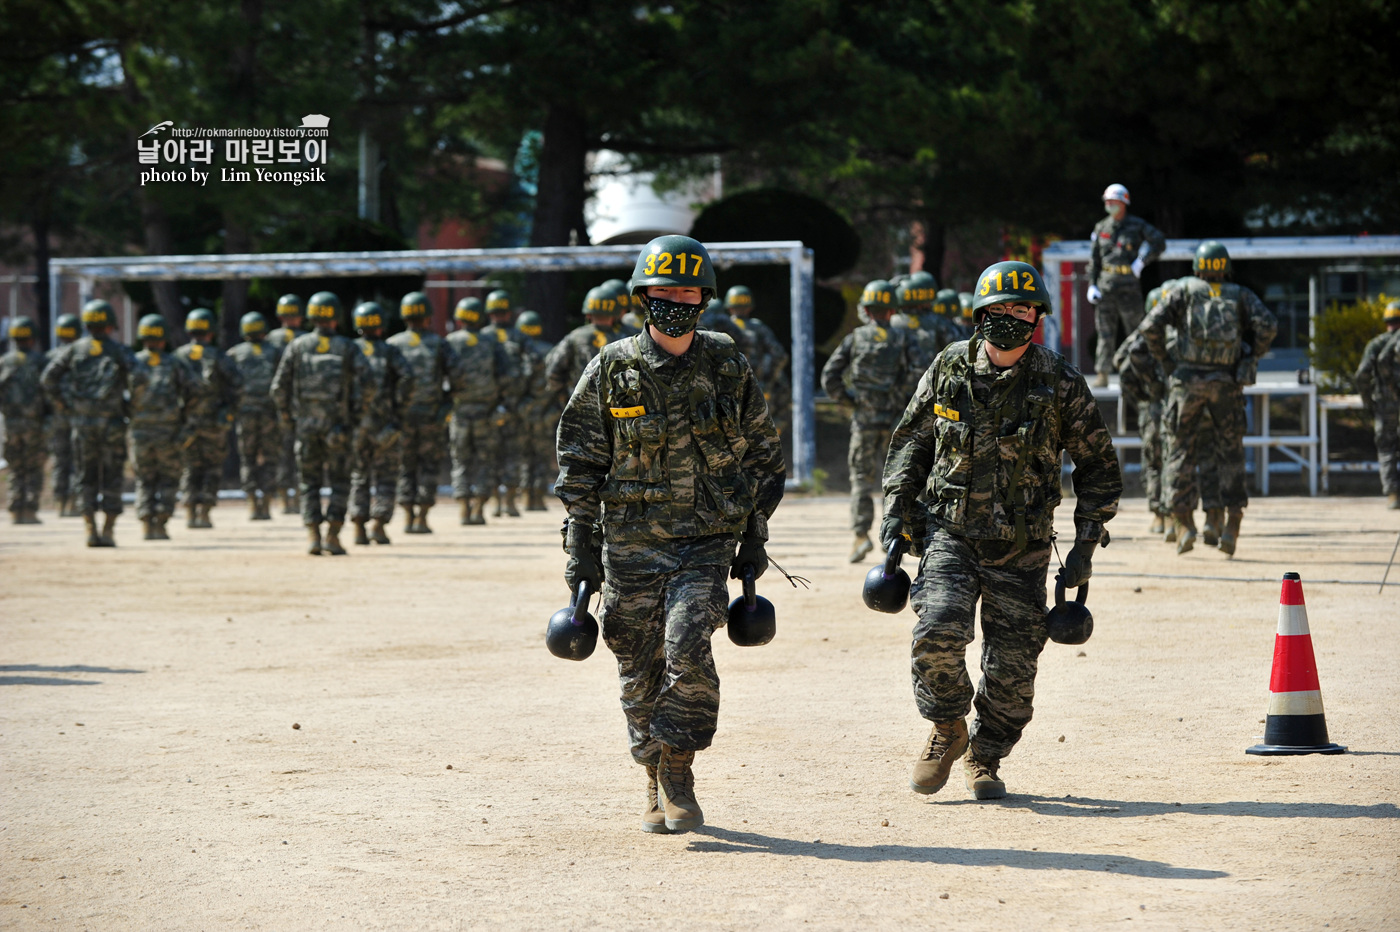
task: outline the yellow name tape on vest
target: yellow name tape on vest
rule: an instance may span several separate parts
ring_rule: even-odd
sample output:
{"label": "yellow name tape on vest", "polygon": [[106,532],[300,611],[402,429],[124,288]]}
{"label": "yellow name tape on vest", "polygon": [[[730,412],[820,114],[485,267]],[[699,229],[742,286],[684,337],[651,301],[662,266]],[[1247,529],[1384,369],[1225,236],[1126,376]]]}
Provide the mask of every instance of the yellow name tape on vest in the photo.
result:
{"label": "yellow name tape on vest", "polygon": [[646,414],[646,410],[644,406],[636,406],[627,408],[611,407],[610,412],[614,418],[630,418],[642,416]]}
{"label": "yellow name tape on vest", "polygon": [[939,416],[949,419],[956,422],[960,420],[960,414],[957,410],[946,408],[940,404],[934,404],[934,413]]}

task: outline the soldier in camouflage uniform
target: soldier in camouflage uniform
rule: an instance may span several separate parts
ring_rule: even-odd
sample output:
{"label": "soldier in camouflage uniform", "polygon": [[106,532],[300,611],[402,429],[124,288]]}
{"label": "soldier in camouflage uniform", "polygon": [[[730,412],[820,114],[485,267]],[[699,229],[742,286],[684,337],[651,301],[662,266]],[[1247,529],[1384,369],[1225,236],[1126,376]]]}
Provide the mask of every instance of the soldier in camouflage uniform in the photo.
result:
{"label": "soldier in camouflage uniform", "polygon": [[729,336],[742,353],[746,351],[748,342],[744,333],[734,322],[721,299],[715,298],[710,301],[699,319],[697,329],[705,330]]}
{"label": "soldier in camouflage uniform", "polygon": [[[71,427],[65,415],[53,409],[46,401],[46,414],[45,429],[53,459],[53,470],[52,474],[53,492],[59,517],[78,517],[82,514],[75,506],[72,489],[75,481],[73,460]],[[45,353],[41,369],[54,359],[66,346],[74,342],[80,334],[81,325],[77,315],[63,313],[56,321],[55,334],[57,345]]]}
{"label": "soldier in camouflage uniform", "polygon": [[9,327],[10,350],[0,360],[0,410],[5,423],[4,454],[8,465],[10,494],[8,506],[15,524],[40,524],[37,513],[42,485],[45,454],[44,431],[45,398],[40,383],[45,355],[35,351],[36,340],[33,322],[27,317],[15,317]]}
{"label": "soldier in camouflage uniform", "polygon": [[1385,332],[1369,341],[1363,352],[1363,358],[1355,376],[1355,383],[1364,407],[1373,420],[1383,494],[1387,496],[1388,509],[1400,509],[1400,300],[1390,300],[1384,311]]}
{"label": "soldier in camouflage uniform", "polygon": [[[279,298],[276,311],[281,326],[269,333],[265,341],[267,346],[278,350],[279,356],[301,334],[304,321],[304,306],[300,296],[288,293]],[[283,514],[291,515],[300,514],[296,490],[299,481],[294,450],[295,437],[288,431],[280,431],[281,445],[276,481],[281,493],[283,505]]]}
{"label": "soldier in camouflage uniform", "polygon": [[548,390],[547,359],[554,345],[541,338],[543,329],[541,319],[536,312],[528,310],[521,313],[516,326],[522,338],[523,352],[522,357],[528,368],[524,398],[520,405],[523,429],[522,448],[522,485],[526,493],[526,511],[545,511],[544,496],[554,471],[554,449],[557,423],[561,408],[556,401],[557,395]]}
{"label": "soldier in camouflage uniform", "polygon": [[588,322],[569,332],[548,354],[545,364],[547,388],[555,397],[567,400],[587,365],[604,346],[616,339],[616,328],[620,312],[619,296],[606,292],[600,285],[587,291],[582,312]]}
{"label": "soldier in camouflage uniform", "polygon": [[790,359],[788,352],[769,326],[761,319],[753,316],[754,303],[752,293],[746,286],[736,285],[728,289],[725,298],[725,306],[736,326],[743,330],[746,338],[745,351],[765,396],[769,411],[781,435],[785,432],[791,421],[791,396],[787,371]]}
{"label": "soldier in camouflage uniform", "polygon": [[[128,348],[109,336],[116,317],[109,303],[99,299],[86,302],[81,316],[88,333],[63,349],[46,367],[40,381],[54,409],[67,416],[71,425],[76,477],[75,497],[84,520],[88,547],[115,547],[114,528],[116,519],[123,509],[121,495],[126,449],[126,393],[135,358]],[[97,529],[95,515],[100,508],[105,516],[100,533]]]}
{"label": "soldier in camouflage uniform", "polygon": [[[410,403],[414,385],[414,373],[399,348],[383,339],[384,311],[377,302],[363,302],[355,308],[353,320],[360,337],[354,341],[363,357],[361,396],[362,415],[355,429],[353,442],[354,458],[349,497],[349,516],[355,527],[354,544],[366,546],[372,541],[382,545],[391,544],[384,527],[394,512],[396,485],[401,473],[402,413]],[[366,522],[373,522],[367,533]]]}
{"label": "soldier in camouflage uniform", "polygon": [[405,534],[432,534],[426,515],[435,503],[442,457],[447,443],[446,419],[450,411],[449,381],[458,379],[456,356],[442,337],[428,329],[429,302],[424,292],[411,292],[401,299],[400,314],[408,329],[389,338],[388,342],[401,352],[412,374],[412,385],[402,417],[401,465],[397,489],[398,502],[405,512]]}
{"label": "soldier in camouflage uniform", "polygon": [[1096,358],[1096,387],[1106,387],[1115,349],[1119,345],[1118,328],[1121,321],[1125,332],[1130,333],[1141,323],[1144,315],[1144,302],[1139,280],[1146,265],[1156,260],[1165,248],[1165,238],[1161,232],[1141,218],[1128,214],[1129,192],[1122,184],[1112,184],[1104,191],[1103,200],[1108,216],[1096,224],[1091,235],[1091,251],[1087,272],[1090,283],[1087,294],[1089,302],[1095,305],[1095,319],[1098,338]]}
{"label": "soldier in camouflage uniform", "polygon": [[[1037,270],[1024,262],[997,262],[979,278],[975,308],[979,330],[970,341],[951,344],[925,374],[894,432],[883,480],[887,509],[879,537],[887,549],[903,539],[923,554],[910,599],[917,613],[912,654],[913,685],[919,713],[935,725],[910,778],[913,791],[929,795],[944,787],[953,763],[968,750],[966,784],[977,799],[1001,798],[1006,791],[998,769],[1030,721],[1038,657],[1046,640],[1046,583],[1053,533],[1053,511],[1061,499],[1062,450],[1074,461],[1075,543],[1058,578],[1070,589],[1088,581],[1094,548],[1108,540],[1104,526],[1115,514],[1123,483],[1111,438],[1084,378],[1057,353],[1029,342],[1041,317],[1051,312],[1050,298]],[[974,638],[975,608],[982,600],[982,679],[975,692],[965,666],[965,649]],[[964,716],[973,705],[978,714],[969,733]]]}
{"label": "soldier in camouflage uniform", "polygon": [[202,381],[194,368],[166,351],[167,339],[164,317],[151,313],[140,319],[137,334],[144,348],[137,353],[130,380],[130,438],[133,468],[136,480],[136,505],[145,540],[168,540],[167,523],[174,511],[176,491],[182,470],[181,442],[185,432],[187,406],[203,392]]}
{"label": "soldier in camouflage uniform", "polygon": [[643,830],[660,833],[692,830],[704,822],[695,794],[692,765],[696,752],[710,746],[718,722],[719,684],[710,643],[714,631],[728,620],[726,574],[737,577],[747,565],[760,574],[766,567],[767,522],[783,495],[785,471],[778,437],[748,363],[726,336],[695,330],[701,307],[715,292],[715,274],[704,246],[689,237],[673,235],[656,238],[643,249],[632,277],[633,288],[647,300],[649,318],[647,332],[606,345],[587,367],[560,420],[558,447],[560,474],[555,488],[570,515],[565,527],[566,583],[575,594],[583,579],[602,589],[602,635],[617,659],[633,759],[646,768],[648,780]]}
{"label": "soldier in camouflage uniform", "polygon": [[181,491],[187,511],[187,527],[194,529],[213,528],[209,513],[217,504],[224,463],[228,452],[228,437],[242,377],[234,363],[213,341],[214,314],[207,309],[197,308],[186,315],[185,328],[192,340],[175,351],[175,356],[192,367],[201,380],[201,389],[187,407],[182,445],[184,465],[181,481]]}
{"label": "soldier in camouflage uniform", "polygon": [[[346,514],[349,495],[353,430],[360,414],[360,386],[364,380],[365,359],[360,349],[352,341],[335,333],[340,304],[337,295],[323,291],[313,295],[306,309],[317,330],[299,337],[283,352],[271,389],[284,430],[295,431],[302,517],[308,532],[308,554],[345,555],[339,536]],[[322,512],[320,491],[324,480],[331,489],[327,509]],[[323,543],[319,525],[327,521],[327,535]]]}
{"label": "soldier in camouflage uniform", "polygon": [[864,288],[858,309],[871,320],[845,337],[822,371],[821,384],[826,393],[851,415],[848,461],[851,487],[851,526],[855,536],[850,562],[861,562],[875,547],[868,534],[874,520],[873,492],[877,490],[889,445],[890,432],[910,396],[911,371],[905,330],[890,328],[890,318],[895,306],[895,292],[886,280],[874,280]]}
{"label": "soldier in camouflage uniform", "polygon": [[460,378],[453,391],[450,431],[453,494],[460,506],[460,523],[464,525],[485,525],[484,508],[494,489],[498,441],[496,414],[500,399],[500,374],[510,363],[502,346],[495,340],[483,340],[478,333],[485,319],[483,304],[478,298],[465,298],[458,302],[453,314],[459,328],[445,338],[459,360]]}
{"label": "soldier in camouflage uniform", "polygon": [[282,440],[276,409],[271,396],[271,383],[283,350],[269,345],[266,340],[267,325],[261,314],[250,311],[242,317],[239,327],[245,341],[231,349],[227,355],[241,376],[236,403],[235,427],[240,466],[240,480],[249,504],[250,520],[270,520],[270,498],[275,485],[275,474],[281,454]]}
{"label": "soldier in camouflage uniform", "polygon": [[919,271],[910,276],[895,292],[900,311],[891,321],[891,326],[905,330],[908,343],[911,380],[915,381],[931,364],[942,349],[959,338],[948,319],[934,311],[938,293],[935,280],[930,273]]}
{"label": "soldier in camouflage uniform", "polygon": [[[619,301],[619,309],[622,313],[616,328],[619,334],[631,335],[642,332],[645,326],[646,307],[642,298],[632,293],[630,284],[619,279],[609,279],[599,286],[605,294],[613,294]],[[628,329],[632,333],[625,333]]]}
{"label": "soldier in camouflage uniform", "polygon": [[520,517],[515,501],[523,471],[523,429],[521,425],[521,404],[525,397],[529,373],[522,336],[513,326],[514,314],[509,292],[498,289],[487,295],[486,309],[491,322],[479,334],[482,339],[496,343],[504,361],[498,371],[499,401],[495,416],[497,437],[495,447],[497,458],[492,482],[496,495],[495,517]]}
{"label": "soldier in camouflage uniform", "polygon": [[[1244,386],[1253,384],[1259,360],[1268,350],[1278,329],[1276,319],[1252,291],[1226,280],[1232,272],[1226,247],[1213,240],[1199,245],[1192,263],[1195,277],[1184,279],[1166,293],[1142,325],[1142,335],[1152,356],[1160,362],[1170,378],[1162,424],[1167,437],[1162,482],[1168,492],[1178,537],[1177,553],[1191,551],[1197,535],[1193,517],[1198,495],[1195,474],[1199,453],[1196,442],[1205,416],[1215,427],[1222,497],[1228,516],[1217,547],[1229,556],[1234,554],[1247,496],[1245,484],[1245,415]],[[1177,336],[1175,351],[1168,351],[1167,328],[1174,328]]]}

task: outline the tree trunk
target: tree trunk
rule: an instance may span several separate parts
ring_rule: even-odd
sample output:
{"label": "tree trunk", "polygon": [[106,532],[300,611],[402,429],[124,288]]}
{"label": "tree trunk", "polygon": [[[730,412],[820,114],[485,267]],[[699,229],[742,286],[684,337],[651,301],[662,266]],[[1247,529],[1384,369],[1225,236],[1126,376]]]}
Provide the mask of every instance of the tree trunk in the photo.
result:
{"label": "tree trunk", "polygon": [[50,323],[53,312],[50,308],[50,283],[48,263],[50,256],[48,201],[47,196],[36,200],[31,225],[34,241],[35,282],[37,315],[36,325],[38,337],[37,345],[47,347],[52,337]]}
{"label": "tree trunk", "polygon": [[[545,123],[539,170],[538,188],[530,244],[536,246],[588,245],[589,241],[583,214],[586,192],[587,121],[582,114],[568,106],[555,104],[550,106]],[[527,280],[526,304],[541,315],[545,337],[557,341],[564,333],[567,314],[566,302],[568,283],[568,273],[533,273]]]}
{"label": "tree trunk", "polygon": [[[168,216],[162,207],[143,187],[140,191],[140,205],[146,250],[148,255],[170,255],[173,249],[173,241]],[[164,316],[168,333],[175,334],[182,333],[185,311],[180,300],[177,282],[170,281],[153,281],[151,285],[157,307],[157,312]]]}
{"label": "tree trunk", "polygon": [[[252,125],[255,121],[257,106],[257,81],[256,70],[258,39],[263,11],[263,0],[242,0],[239,9],[243,30],[242,39],[231,48],[229,60],[231,92],[238,115]],[[247,309],[248,279],[225,279],[221,287],[222,307],[221,326],[223,347],[231,347],[240,341],[240,320]],[[236,206],[225,206],[223,215],[225,235],[224,254],[241,254],[251,252],[252,244],[248,227],[238,215]]]}
{"label": "tree trunk", "polygon": [[931,274],[937,282],[939,288],[945,287],[943,273],[943,269],[946,251],[946,224],[925,218],[922,222],[922,241],[919,248],[922,254],[922,270]]}
{"label": "tree trunk", "polygon": [[[249,283],[248,279],[225,279],[222,283],[222,345],[226,348],[231,347],[240,341],[240,319],[246,311]],[[251,252],[251,240],[246,227],[227,212],[225,216],[225,237],[224,250],[226,254],[238,254]]]}

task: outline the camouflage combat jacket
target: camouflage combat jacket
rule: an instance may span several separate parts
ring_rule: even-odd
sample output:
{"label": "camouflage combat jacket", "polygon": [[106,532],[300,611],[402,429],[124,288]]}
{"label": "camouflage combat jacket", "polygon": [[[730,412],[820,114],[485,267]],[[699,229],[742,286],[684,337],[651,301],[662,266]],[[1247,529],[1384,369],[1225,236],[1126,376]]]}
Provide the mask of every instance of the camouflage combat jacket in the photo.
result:
{"label": "camouflage combat jacket", "polygon": [[305,331],[284,327],[279,327],[269,332],[264,340],[264,344],[279,350],[284,350],[298,337],[304,335]]}
{"label": "camouflage combat jacket", "polygon": [[681,356],[671,356],[644,333],[606,346],[589,365],[562,414],[558,434],[559,477],[555,488],[573,520],[601,525],[607,543],[741,534],[753,513],[759,517],[762,534],[784,491],[785,469],[779,438],[749,365],[727,336],[697,330],[691,348]]}
{"label": "camouflage combat jacket", "polygon": [[959,338],[945,318],[931,311],[920,313],[901,313],[892,319],[891,326],[905,331],[909,354],[911,381],[915,380],[932,365],[935,358],[945,347]]}
{"label": "camouflage combat jacket", "polygon": [[43,371],[44,354],[33,350],[29,351],[13,348],[0,359],[0,411],[4,416],[7,424],[14,425],[22,421],[41,422],[44,416],[45,400],[40,381]]}
{"label": "camouflage combat jacket", "polygon": [[186,406],[186,419],[191,427],[227,426],[232,420],[237,396],[242,380],[240,371],[230,358],[216,345],[191,342],[178,348],[173,354],[189,366],[200,379],[199,389]]}
{"label": "camouflage combat jacket", "polygon": [[412,386],[409,403],[402,413],[405,423],[417,425],[430,424],[444,420],[450,407],[449,386],[460,378],[456,355],[444,338],[430,331],[419,332],[406,330],[389,338],[387,342],[401,352],[412,374]]}
{"label": "camouflage combat jacket", "polygon": [[529,418],[544,417],[559,410],[557,396],[549,391],[546,359],[555,346],[542,339],[522,335],[522,361],[526,368],[526,376],[519,408],[522,415]]}
{"label": "camouflage combat jacket", "polygon": [[146,428],[177,428],[185,425],[187,404],[203,390],[199,376],[193,368],[174,354],[143,349],[136,354],[136,364],[132,370],[130,380],[130,424],[134,431]]}
{"label": "camouflage combat jacket", "polygon": [[697,324],[697,329],[703,329],[711,332],[720,333],[730,337],[742,353],[746,351],[747,338],[741,328],[737,326],[732,316],[726,310],[707,310],[702,313]]}
{"label": "camouflage combat jacket", "polygon": [[499,405],[506,414],[515,413],[524,395],[529,373],[523,342],[524,336],[512,327],[499,327],[494,324],[489,324],[477,333],[482,340],[495,343],[498,350],[498,371]]}
{"label": "camouflage combat jacket", "polygon": [[357,419],[361,403],[361,386],[365,367],[363,354],[352,341],[340,335],[315,332],[301,335],[284,351],[273,379],[271,391],[280,416],[294,419],[297,428],[350,427]]}
{"label": "camouflage combat jacket", "polygon": [[907,331],[870,323],[861,326],[845,337],[822,370],[821,383],[827,395],[838,402],[854,402],[856,422],[868,426],[887,426],[894,423],[907,402],[911,387]]}
{"label": "camouflage combat jacket", "polygon": [[1110,435],[1084,378],[1057,353],[1033,343],[1017,363],[1003,370],[992,364],[980,337],[946,347],[923,378],[893,433],[883,481],[887,507],[918,529],[924,524],[924,500],[931,523],[957,535],[977,539],[1015,541],[1018,547],[1053,537],[1053,511],[1061,500],[1061,452],[1067,450],[1074,464],[1076,540],[1100,540],[1104,524],[1115,515],[1123,481]]}
{"label": "camouflage combat jacket", "polygon": [[386,340],[372,340],[362,337],[353,341],[363,360],[359,376],[360,416],[360,429],[375,434],[387,427],[395,432],[402,425],[402,413],[409,403],[414,387],[412,370],[398,348]]}
{"label": "camouflage combat jacket", "polygon": [[125,393],[128,387],[130,373],[135,364],[135,356],[126,346],[108,337],[97,338],[90,334],[85,334],[62,350],[44,370],[40,380],[45,393],[58,411],[72,417],[112,418],[126,416]]}
{"label": "camouflage combat jacket", "polygon": [[[1209,282],[1191,276],[1164,291],[1160,303],[1145,318],[1140,330],[1150,352],[1177,381],[1232,379],[1243,384],[1253,384],[1259,359],[1267,352],[1277,331],[1277,320],[1251,290],[1230,282]],[[1176,330],[1175,351],[1168,351],[1166,330],[1170,327]]]}
{"label": "camouflage combat jacket", "polygon": [[589,362],[609,343],[621,338],[614,330],[589,323],[575,329],[568,334],[550,351],[545,362],[547,390],[566,400],[578,382]]}
{"label": "camouflage combat jacket", "polygon": [[454,417],[476,418],[498,405],[500,392],[498,371],[507,365],[505,352],[498,342],[484,340],[476,333],[469,330],[458,330],[445,337],[458,359],[460,378],[453,390],[452,398]]}
{"label": "camouflage combat jacket", "polygon": [[1166,241],[1163,233],[1137,216],[1126,214],[1120,222],[1107,215],[1096,224],[1090,237],[1091,251],[1087,269],[1089,281],[1106,290],[1126,286],[1136,287],[1137,279],[1132,273],[1131,264],[1141,256],[1145,265],[1154,262],[1165,249]]}
{"label": "camouflage combat jacket", "polygon": [[1355,375],[1355,384],[1365,406],[1373,411],[1392,412],[1400,408],[1400,330],[1383,333],[1369,341],[1364,349],[1361,362]]}
{"label": "camouflage combat jacket", "polygon": [[237,393],[237,413],[241,416],[275,416],[275,407],[271,395],[271,384],[282,354],[281,347],[268,346],[265,338],[262,343],[246,341],[233,347],[227,355],[239,372],[241,381]]}

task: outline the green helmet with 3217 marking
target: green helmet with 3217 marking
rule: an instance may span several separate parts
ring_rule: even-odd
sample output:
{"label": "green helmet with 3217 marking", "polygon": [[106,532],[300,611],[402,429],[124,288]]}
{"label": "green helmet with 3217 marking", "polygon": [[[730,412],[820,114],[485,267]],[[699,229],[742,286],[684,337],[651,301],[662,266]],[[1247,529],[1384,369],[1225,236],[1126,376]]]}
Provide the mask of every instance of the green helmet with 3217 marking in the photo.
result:
{"label": "green helmet with 3217 marking", "polygon": [[689,236],[673,234],[658,237],[649,242],[638,256],[631,280],[631,293],[644,295],[647,287],[697,287],[701,289],[701,308],[717,295],[717,283],[714,269],[707,251],[703,245]]}
{"label": "green helmet with 3217 marking", "polygon": [[1038,271],[1028,263],[1017,261],[1003,261],[991,265],[982,273],[973,292],[972,310],[975,318],[980,318],[979,310],[990,305],[1009,302],[1037,306],[1043,315],[1052,313],[1048,292]]}

